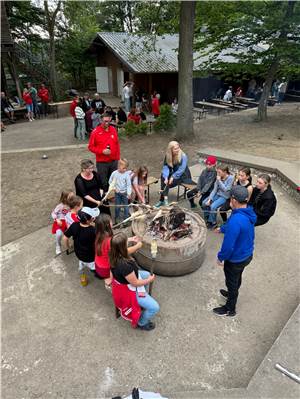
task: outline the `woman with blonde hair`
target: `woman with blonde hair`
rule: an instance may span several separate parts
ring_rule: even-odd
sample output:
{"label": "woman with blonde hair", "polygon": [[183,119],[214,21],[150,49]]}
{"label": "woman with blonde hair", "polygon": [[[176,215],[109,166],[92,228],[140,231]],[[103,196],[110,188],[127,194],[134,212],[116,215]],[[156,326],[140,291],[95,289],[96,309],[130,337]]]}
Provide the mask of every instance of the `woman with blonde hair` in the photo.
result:
{"label": "woman with blonde hair", "polygon": [[196,184],[191,178],[191,174],[188,165],[188,158],[186,154],[181,150],[179,143],[175,141],[170,141],[167,148],[163,166],[161,176],[161,190],[160,201],[154,206],[159,207],[163,205],[168,205],[168,195],[169,189],[175,187],[181,183],[192,184]]}

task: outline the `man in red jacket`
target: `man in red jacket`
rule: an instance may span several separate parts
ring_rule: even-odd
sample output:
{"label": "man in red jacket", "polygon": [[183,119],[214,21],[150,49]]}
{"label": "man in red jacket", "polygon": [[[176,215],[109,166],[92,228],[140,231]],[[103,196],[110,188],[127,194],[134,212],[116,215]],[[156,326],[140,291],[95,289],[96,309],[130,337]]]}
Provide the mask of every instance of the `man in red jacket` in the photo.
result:
{"label": "man in red jacket", "polygon": [[102,116],[102,123],[93,130],[90,137],[89,142],[88,149],[96,155],[96,161],[97,171],[101,182],[102,188],[107,193],[109,185],[108,181],[112,172],[116,170],[118,166],[118,161],[120,158],[120,147],[117,130],[112,126],[110,124],[111,120],[111,116],[105,112]]}
{"label": "man in red jacket", "polygon": [[73,118],[74,122],[74,136],[76,139],[77,122],[76,116],[75,113],[75,109],[77,105],[79,100],[79,96],[77,95],[76,95],[70,105],[70,114]]}

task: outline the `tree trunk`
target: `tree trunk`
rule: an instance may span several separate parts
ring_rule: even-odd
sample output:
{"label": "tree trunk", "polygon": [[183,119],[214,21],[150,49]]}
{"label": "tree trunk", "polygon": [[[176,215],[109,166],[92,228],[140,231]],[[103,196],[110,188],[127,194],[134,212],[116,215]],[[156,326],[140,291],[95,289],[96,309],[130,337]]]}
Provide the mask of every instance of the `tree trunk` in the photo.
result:
{"label": "tree trunk", "polygon": [[49,64],[50,62],[49,69],[50,81],[53,99],[54,101],[57,100],[58,95],[57,80],[55,60],[56,59],[55,54],[55,27],[57,15],[60,10],[61,6],[61,1],[57,1],[56,7],[53,12],[50,11],[48,5],[48,1],[45,0],[44,3],[46,22],[46,28],[48,32],[49,36]]}
{"label": "tree trunk", "polygon": [[268,72],[263,89],[263,90],[259,103],[257,116],[257,120],[260,121],[265,121],[267,118],[267,107],[269,95],[271,89],[272,83],[276,75],[279,66],[279,62],[278,58],[275,58],[272,63]]}
{"label": "tree trunk", "polygon": [[195,10],[195,1],[181,1],[180,12],[179,43],[178,68],[178,101],[177,124],[176,138],[181,139],[194,136],[193,123],[193,42],[194,32]]}
{"label": "tree trunk", "polygon": [[[267,119],[267,107],[268,99],[272,83],[276,75],[277,71],[279,67],[280,61],[278,57],[275,57],[271,65],[267,75],[261,98],[259,102],[258,111],[257,117],[258,121],[263,121]],[[286,12],[284,18],[285,21],[288,21],[292,16],[294,12],[295,1],[289,0],[287,6]],[[281,32],[279,38],[282,39],[286,39],[287,37],[288,31],[286,27],[284,27]]]}

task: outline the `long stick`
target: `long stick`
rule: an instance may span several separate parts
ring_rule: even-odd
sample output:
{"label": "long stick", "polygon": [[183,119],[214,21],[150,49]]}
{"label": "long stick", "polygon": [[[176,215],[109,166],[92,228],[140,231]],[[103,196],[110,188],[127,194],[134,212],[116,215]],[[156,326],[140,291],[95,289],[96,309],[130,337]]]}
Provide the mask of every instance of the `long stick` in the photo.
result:
{"label": "long stick", "polygon": [[275,368],[299,384],[300,384],[300,377],[293,373],[289,371],[282,366],[278,363],[275,366]]}

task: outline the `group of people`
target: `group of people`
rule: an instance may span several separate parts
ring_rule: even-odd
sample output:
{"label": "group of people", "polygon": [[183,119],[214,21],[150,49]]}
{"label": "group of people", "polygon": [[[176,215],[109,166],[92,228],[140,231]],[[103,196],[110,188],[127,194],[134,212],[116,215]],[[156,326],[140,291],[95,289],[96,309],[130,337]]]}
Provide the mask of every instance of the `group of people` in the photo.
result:
{"label": "group of people", "polygon": [[[79,260],[79,268],[81,275],[85,275],[84,268],[88,268],[98,277],[103,278],[106,287],[111,289],[116,306],[121,310],[123,317],[130,319],[133,326],[149,331],[156,327],[152,320],[159,309],[159,305],[147,292],[147,286],[155,277],[146,272],[140,270],[131,255],[142,247],[142,240],[138,237],[129,238],[123,233],[113,234],[113,224],[107,194],[113,189],[115,193],[116,221],[120,218],[120,208],[124,207],[124,217],[128,217],[128,204],[130,200],[145,203],[145,186],[147,182],[148,168],[143,166],[132,173],[129,169],[127,160],[121,157],[117,129],[110,124],[112,116],[104,114],[100,125],[93,130],[88,147],[90,151],[96,155],[96,171],[92,160],[86,159],[81,162],[81,170],[74,180],[75,190],[63,192],[59,204],[52,213],[54,221],[52,231],[56,238],[56,253],[60,255],[62,241],[68,250],[70,246],[69,239],[73,237],[75,253]],[[246,168],[241,168],[236,179],[227,166],[218,164],[215,156],[209,156],[206,160],[206,167],[199,177],[197,184],[192,179],[188,164],[188,158],[177,142],[171,141],[168,145],[164,159],[161,177],[161,190],[160,199],[156,207],[168,205],[168,194],[170,189],[182,183],[188,183],[196,186],[187,194],[192,208],[196,207],[195,198],[199,199],[208,227],[224,235],[223,243],[217,257],[218,264],[224,266],[227,290],[220,290],[227,301],[225,305],[214,309],[215,314],[234,317],[236,304],[243,269],[251,262],[254,246],[254,228],[267,222],[276,210],[276,198],[271,188],[269,175],[263,174],[258,176],[256,187],[253,188],[250,170]],[[217,211],[226,216],[229,209],[233,210],[230,218],[222,217],[225,223],[219,228],[216,223]]]}
{"label": "group of people", "polygon": [[70,113],[74,121],[74,137],[78,139],[83,140],[98,126],[102,124],[103,117],[109,115],[111,119],[110,123],[118,128],[122,126],[127,122],[131,120],[136,124],[139,124],[146,120],[146,115],[139,106],[132,106],[127,114],[124,110],[121,103],[116,112],[115,112],[111,106],[105,104],[104,100],[101,98],[99,93],[95,94],[93,99],[91,99],[89,93],[85,93],[82,98],[77,95],[75,95],[70,106]]}
{"label": "group of people", "polygon": [[[26,115],[27,119],[31,122],[38,116],[42,116],[46,117],[48,114],[48,105],[50,98],[49,90],[46,88],[45,84],[41,84],[38,90],[35,88],[31,82],[28,82],[25,87],[22,94],[22,99],[25,105],[26,109]],[[6,92],[1,92],[1,110],[7,118],[10,123],[15,123],[15,107],[13,103],[5,93]],[[21,102],[19,98],[15,97],[15,100],[18,106],[20,106]]]}

